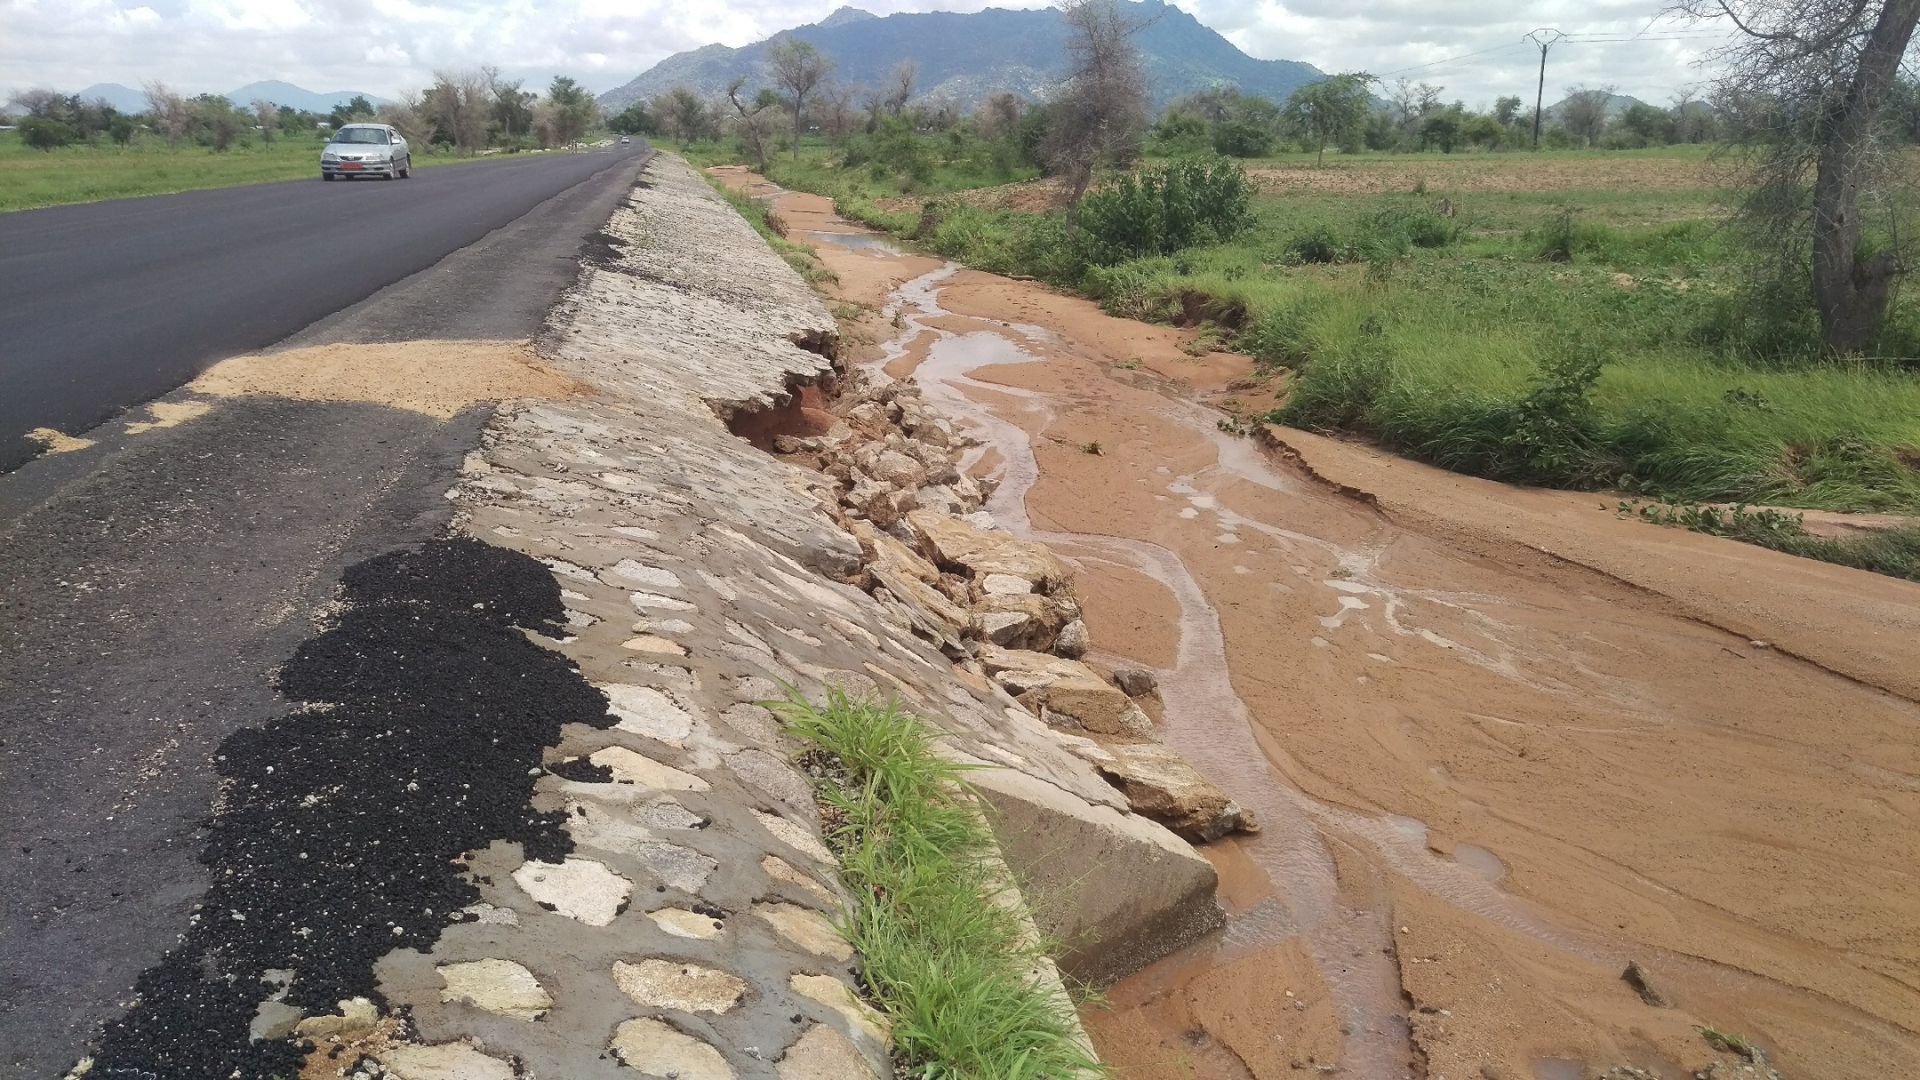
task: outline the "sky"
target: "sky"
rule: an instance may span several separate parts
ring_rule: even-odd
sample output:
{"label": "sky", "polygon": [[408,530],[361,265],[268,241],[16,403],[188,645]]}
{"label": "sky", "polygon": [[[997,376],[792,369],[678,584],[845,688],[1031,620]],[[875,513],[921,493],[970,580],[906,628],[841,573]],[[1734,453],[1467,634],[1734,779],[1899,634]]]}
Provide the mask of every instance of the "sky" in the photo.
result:
{"label": "sky", "polygon": [[[73,92],[100,81],[135,87],[154,79],[189,93],[231,90],[253,81],[279,79],[316,91],[357,90],[390,97],[427,84],[433,71],[491,64],[537,88],[555,74],[569,74],[596,92],[618,86],[669,54],[717,42],[736,47],[830,14],[839,0],[250,0],[0,0],[0,96],[35,86]],[[1726,33],[1657,17],[1665,0],[1540,0],[1528,4],[1483,0],[1173,0],[1254,57],[1308,61],[1327,71],[1361,70],[1445,87],[1443,99],[1479,107],[1506,93],[1532,99],[1540,53],[1520,39],[1533,28],[1551,27],[1573,36],[1548,57],[1547,100],[1552,103],[1574,85],[1608,86],[1658,103],[1710,74],[1695,64]],[[1047,6],[1048,0],[874,0],[858,5],[875,13]]]}

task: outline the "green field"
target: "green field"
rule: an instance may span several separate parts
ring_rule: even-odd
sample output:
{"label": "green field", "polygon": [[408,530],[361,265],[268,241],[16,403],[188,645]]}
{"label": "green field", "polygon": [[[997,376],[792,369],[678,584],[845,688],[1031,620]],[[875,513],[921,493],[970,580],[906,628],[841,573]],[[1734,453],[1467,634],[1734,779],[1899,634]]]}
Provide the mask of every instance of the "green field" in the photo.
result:
{"label": "green field", "polygon": [[[322,141],[312,137],[279,137],[270,145],[242,143],[223,153],[199,146],[168,147],[158,139],[138,139],[126,148],[105,143],[95,146],[79,145],[44,151],[23,147],[17,132],[0,132],[0,212],[121,198],[317,177]],[[416,150],[419,168],[478,159]]]}

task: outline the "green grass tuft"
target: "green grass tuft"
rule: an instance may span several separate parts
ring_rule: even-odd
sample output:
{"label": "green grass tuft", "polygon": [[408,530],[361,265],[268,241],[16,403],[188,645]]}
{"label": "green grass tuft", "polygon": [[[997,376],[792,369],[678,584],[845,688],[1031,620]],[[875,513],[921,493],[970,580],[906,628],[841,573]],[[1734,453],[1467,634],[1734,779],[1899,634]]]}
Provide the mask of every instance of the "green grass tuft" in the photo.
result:
{"label": "green grass tuft", "polygon": [[829,841],[841,857],[841,877],[854,903],[843,930],[864,959],[863,977],[873,1000],[890,1019],[899,1075],[927,1080],[1029,1080],[1106,1075],[1080,1042],[1072,1006],[1032,974],[1043,954],[1002,894],[1008,889],[990,837],[963,778],[964,767],[938,757],[933,730],[895,706],[857,702],[837,691],[819,708],[798,698],[770,705],[787,723],[791,732],[829,758],[818,791],[830,823]]}

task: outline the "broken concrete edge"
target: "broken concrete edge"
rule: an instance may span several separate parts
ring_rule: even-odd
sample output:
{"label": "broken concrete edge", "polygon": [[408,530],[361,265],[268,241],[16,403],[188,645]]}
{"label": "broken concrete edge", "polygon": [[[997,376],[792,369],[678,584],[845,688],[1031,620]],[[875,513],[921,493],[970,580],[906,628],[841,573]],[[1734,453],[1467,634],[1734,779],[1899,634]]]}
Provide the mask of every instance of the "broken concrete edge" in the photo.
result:
{"label": "broken concrete edge", "polygon": [[[833,518],[860,541],[865,568],[857,584],[883,601],[890,597],[905,608],[917,633],[937,646],[963,670],[986,675],[1059,736],[1061,744],[1127,796],[1133,810],[1154,819],[1192,843],[1206,843],[1233,832],[1258,832],[1254,818],[1158,740],[1147,714],[1129,699],[1154,692],[1151,674],[1098,672],[1078,660],[1088,649],[1087,633],[1074,593],[1072,568],[1049,549],[998,530],[984,508],[994,483],[967,475],[960,452],[979,445],[921,400],[917,384],[851,370],[835,386],[844,393],[816,418],[813,435],[776,434],[770,449],[813,466],[836,484],[834,490],[816,489]],[[737,207],[740,202],[710,176],[706,179]],[[1218,925],[1212,917],[1184,920],[1188,926]],[[1006,677],[1011,669],[1028,678]]]}
{"label": "broken concrete edge", "polygon": [[[1123,797],[997,684],[945,657],[907,604],[863,587],[863,547],[830,512],[835,485],[736,438],[723,418],[787,408],[802,391],[842,372],[836,360],[795,340],[835,326],[819,297],[686,164],[662,155],[606,227],[618,257],[583,265],[580,280],[556,308],[538,348],[553,366],[597,390],[597,396],[503,405],[450,493],[457,532],[540,559],[561,588],[569,623],[559,637],[537,637],[615,700],[613,729],[572,728],[548,752],[532,809],[562,816],[577,853],[535,868],[514,846],[495,844],[467,860],[483,899],[427,951],[391,954],[379,964],[379,990],[402,1043],[456,1047],[531,1074],[610,1079],[667,1062],[684,1077],[886,1075],[885,1027],[857,997],[859,958],[836,959],[782,932],[759,913],[783,904],[829,919],[844,909],[824,876],[833,864],[791,741],[758,705],[791,684],[812,698],[832,688],[899,700],[998,778],[983,801],[1025,908],[1044,940],[1068,943],[1059,970],[1079,982],[1108,982],[1211,931],[1221,920],[1212,865],[1159,825],[1130,813]],[[656,994],[630,974],[650,958],[739,979],[746,990],[720,1012],[674,1007],[705,998]],[[1034,850],[1049,833],[1066,841],[1054,850]],[[493,988],[476,999],[475,976]]]}

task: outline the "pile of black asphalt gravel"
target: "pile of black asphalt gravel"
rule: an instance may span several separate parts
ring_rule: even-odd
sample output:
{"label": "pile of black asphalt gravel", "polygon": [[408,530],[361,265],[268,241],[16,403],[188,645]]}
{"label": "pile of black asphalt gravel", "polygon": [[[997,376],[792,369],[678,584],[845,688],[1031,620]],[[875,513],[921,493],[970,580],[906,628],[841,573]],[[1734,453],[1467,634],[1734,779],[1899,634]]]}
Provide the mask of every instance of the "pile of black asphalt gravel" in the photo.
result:
{"label": "pile of black asphalt gravel", "polygon": [[334,1012],[343,998],[377,996],[371,969],[378,958],[394,948],[427,949],[478,895],[456,860],[498,839],[520,843],[529,858],[557,861],[572,848],[558,814],[536,813],[528,807],[543,751],[569,722],[611,726],[606,700],[566,659],[529,641],[520,628],[558,636],[565,616],[558,588],[545,566],[527,556],[457,538],[372,558],[343,575],[345,608],[335,626],[304,643],[281,671],[278,689],[293,707],[286,715],[228,737],[216,762],[224,785],[203,858],[214,881],[179,945],[140,977],[134,1007],[103,1028],[90,1077],[180,1080],[287,1077],[298,1073],[304,1048],[291,1041],[249,1042],[249,1025],[259,1004],[280,989],[265,973],[282,969],[295,972],[284,1000],[313,1014]]}

